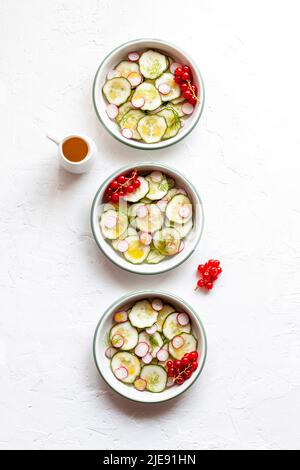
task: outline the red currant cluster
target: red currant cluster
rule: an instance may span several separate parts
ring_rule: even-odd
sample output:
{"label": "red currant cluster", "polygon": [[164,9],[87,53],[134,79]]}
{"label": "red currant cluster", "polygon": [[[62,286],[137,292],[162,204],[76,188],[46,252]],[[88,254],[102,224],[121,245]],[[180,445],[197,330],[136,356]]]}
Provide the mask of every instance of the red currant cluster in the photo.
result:
{"label": "red currant cluster", "polygon": [[175,77],[174,79],[176,83],[180,85],[180,88],[183,96],[190,104],[195,105],[198,100],[197,96],[198,92],[196,85],[192,84],[192,75],[190,67],[186,65],[175,68]]}
{"label": "red currant cluster", "polygon": [[222,272],[222,268],[220,266],[220,261],[211,259],[206,263],[204,264],[200,264],[198,267],[198,273],[200,274],[201,278],[198,280],[196,289],[204,287],[210,291],[213,287],[214,282]]}
{"label": "red currant cluster", "polygon": [[194,351],[189,353],[185,354],[181,360],[172,360],[174,361],[169,360],[166,364],[168,377],[172,378],[176,384],[180,385],[184,383],[184,381],[190,378],[193,372],[197,369],[198,365],[197,359],[198,359],[198,351]]}
{"label": "red currant cluster", "polygon": [[106,189],[105,194],[105,198],[108,203],[110,201],[114,203],[118,203],[119,199],[123,197],[128,193],[133,193],[136,189],[140,187],[140,182],[137,178],[138,174],[137,175],[137,170],[133,170],[130,174],[126,175],[120,175],[114,180],[110,184]]}

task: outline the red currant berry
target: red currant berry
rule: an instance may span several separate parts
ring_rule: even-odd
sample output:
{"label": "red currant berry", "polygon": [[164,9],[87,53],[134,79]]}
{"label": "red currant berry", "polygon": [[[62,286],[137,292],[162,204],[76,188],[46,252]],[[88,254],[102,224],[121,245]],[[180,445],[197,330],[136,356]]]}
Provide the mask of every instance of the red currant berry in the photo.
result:
{"label": "red currant berry", "polygon": [[117,193],[113,193],[111,197],[112,202],[117,203],[119,200],[119,194]]}
{"label": "red currant berry", "polygon": [[109,187],[106,189],[106,193],[107,195],[112,194],[113,190],[111,187]]}
{"label": "red currant berry", "polygon": [[175,76],[181,76],[182,72],[182,68],[181,67],[177,67],[175,70]]}
{"label": "red currant berry", "polygon": [[213,287],[213,283],[211,282],[207,282],[205,285],[205,287],[209,290],[211,290]]}
{"label": "red currant berry", "polygon": [[174,80],[177,84],[180,84],[182,81],[181,77],[179,75],[175,75]]}
{"label": "red currant berry", "polygon": [[187,73],[191,74],[191,70],[189,66],[185,65],[182,67],[182,71],[184,72],[188,72]]}
{"label": "red currant berry", "polygon": [[114,180],[110,185],[110,187],[114,190],[118,189],[119,185],[117,180]]}
{"label": "red currant berry", "polygon": [[189,363],[189,359],[187,357],[183,357],[181,360],[181,366],[186,367]]}
{"label": "red currant berry", "polygon": [[170,367],[167,372],[168,376],[170,377],[174,377],[175,375],[175,369],[172,367]]}
{"label": "red currant berry", "polygon": [[188,84],[184,82],[183,83],[182,82],[180,86],[181,92],[182,92],[186,91],[188,88]]}
{"label": "red currant berry", "polygon": [[123,175],[119,175],[121,176],[118,176],[117,180],[119,184],[124,184],[126,181],[126,177]]}
{"label": "red currant berry", "polygon": [[221,274],[222,270],[222,268],[220,267],[218,267],[217,270],[218,275]]}
{"label": "red currant berry", "polygon": [[107,200],[108,202],[112,200],[112,195],[108,195],[107,198]]}
{"label": "red currant berry", "polygon": [[135,189],[133,185],[129,185],[127,188],[127,192],[130,193],[134,192]]}
{"label": "red currant berry", "polygon": [[196,370],[198,366],[198,362],[197,361],[193,361],[192,363],[191,361],[191,367],[194,372]]}
{"label": "red currant berry", "polygon": [[189,369],[185,371],[184,374],[185,379],[189,379],[190,378],[192,374],[192,370]]}
{"label": "red currant berry", "polygon": [[121,190],[120,192],[119,190],[118,196],[119,194],[119,198],[121,198],[125,196],[125,191]]}
{"label": "red currant berry", "polygon": [[192,93],[189,89],[183,92],[183,94],[184,98],[188,100],[192,98]]}
{"label": "red currant berry", "polygon": [[167,360],[166,366],[169,368],[173,367],[173,361],[169,360],[168,362]]}
{"label": "red currant berry", "polygon": [[194,351],[190,353],[190,356],[193,361],[197,361],[198,357],[198,352],[196,351]]}
{"label": "red currant berry", "polygon": [[181,361],[179,360],[175,360],[174,363],[175,368],[180,369],[181,365]]}
{"label": "red currant berry", "polygon": [[206,280],[210,279],[210,276],[209,271],[205,271],[204,270],[203,275],[204,280]]}
{"label": "red currant berry", "polygon": [[133,180],[132,185],[133,185],[135,189],[139,188],[141,183],[140,182],[137,178],[136,180]]}
{"label": "red currant berry", "polygon": [[194,107],[196,105],[197,101],[197,99],[196,98],[192,96],[193,97],[191,97],[188,99],[189,103],[193,105]]}
{"label": "red currant berry", "polygon": [[204,269],[204,265],[202,264],[201,263],[198,267],[198,271],[199,273],[203,273]]}
{"label": "red currant berry", "polygon": [[197,86],[193,84],[192,86],[191,84],[191,88],[195,95],[197,96],[198,92]]}
{"label": "red currant berry", "polygon": [[218,260],[212,260],[213,262],[213,266],[215,267],[219,267],[220,263],[220,261]]}
{"label": "red currant berry", "polygon": [[189,78],[191,78],[189,73],[187,72],[183,72],[181,75],[182,80],[187,81],[191,79]]}
{"label": "red currant berry", "polygon": [[179,377],[175,380],[176,384],[180,385],[184,383],[184,378],[180,376],[181,377]]}
{"label": "red currant berry", "polygon": [[199,279],[197,283],[197,286],[200,288],[204,287],[205,283],[204,279]]}

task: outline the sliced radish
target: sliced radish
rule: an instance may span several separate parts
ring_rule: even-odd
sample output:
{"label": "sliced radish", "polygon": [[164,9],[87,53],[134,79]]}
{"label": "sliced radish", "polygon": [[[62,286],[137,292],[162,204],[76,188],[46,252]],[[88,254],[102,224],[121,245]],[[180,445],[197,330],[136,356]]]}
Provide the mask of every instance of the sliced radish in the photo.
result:
{"label": "sliced radish", "polygon": [[119,112],[119,110],[117,106],[113,104],[108,104],[106,108],[106,112],[109,118],[111,119],[115,119],[117,116]]}
{"label": "sliced radish", "polygon": [[142,75],[138,72],[131,72],[128,76],[127,78],[131,85],[134,87],[138,86],[142,81],[143,80]]}
{"label": "sliced radish", "polygon": [[182,106],[181,108],[183,113],[187,115],[188,115],[192,114],[194,110],[194,106],[191,103],[185,102]]}
{"label": "sliced radish", "polygon": [[127,241],[125,240],[120,240],[117,245],[117,247],[118,251],[119,251],[123,253],[127,251],[129,247],[129,245]]}
{"label": "sliced radish", "polygon": [[177,317],[177,321],[179,325],[184,326],[188,325],[190,323],[190,319],[188,315],[184,312],[180,313],[178,313]]}
{"label": "sliced radish", "polygon": [[116,348],[118,348],[122,347],[124,343],[124,339],[122,335],[118,334],[117,334],[113,336],[111,341],[113,346]]}
{"label": "sliced radish", "polygon": [[144,364],[148,364],[152,362],[151,361],[153,360],[153,357],[151,353],[147,353],[142,359],[142,361]]}
{"label": "sliced radish", "polygon": [[136,212],[138,217],[142,218],[147,216],[148,214],[148,209],[145,204],[143,204],[138,207]]}
{"label": "sliced radish", "polygon": [[132,105],[136,108],[141,108],[145,104],[145,100],[142,96],[141,98],[136,98],[131,101]]}
{"label": "sliced radish", "polygon": [[117,223],[117,217],[112,215],[113,216],[108,215],[110,216],[105,217],[104,221],[104,225],[108,228],[111,229],[115,227]]}
{"label": "sliced radish", "polygon": [[134,51],[135,52],[130,52],[128,55],[128,57],[129,61],[133,62],[137,62],[138,61],[140,56],[138,52]]}
{"label": "sliced radish", "polygon": [[171,87],[166,83],[163,83],[159,85],[158,89],[161,94],[166,95],[171,91]]}
{"label": "sliced radish", "polygon": [[176,194],[188,195],[187,194],[187,192],[182,188],[178,188],[176,192]]}
{"label": "sliced radish", "polygon": [[145,342],[139,342],[136,346],[134,351],[137,356],[142,358],[146,356],[148,354],[149,350],[149,345]]}
{"label": "sliced radish", "polygon": [[140,235],[140,241],[142,244],[147,246],[151,244],[152,238],[151,234],[150,234],[147,232],[141,232]]}
{"label": "sliced radish", "polygon": [[128,319],[128,315],[127,311],[123,310],[125,311],[120,311],[115,313],[114,316],[114,321],[117,323],[122,323],[127,321]]}
{"label": "sliced radish", "polygon": [[157,311],[158,311],[162,310],[163,306],[163,302],[159,299],[153,299],[152,304],[152,308]]}
{"label": "sliced radish", "polygon": [[118,380],[124,380],[128,375],[128,371],[126,367],[122,366],[122,367],[117,368],[114,372],[115,375]]}
{"label": "sliced radish", "polygon": [[133,133],[130,129],[126,128],[123,128],[121,132],[123,136],[124,137],[128,139],[131,139],[133,137]]}
{"label": "sliced radish", "polygon": [[176,349],[181,348],[183,346],[184,342],[184,338],[180,336],[175,336],[172,340],[172,344],[175,350]]}
{"label": "sliced radish", "polygon": [[147,332],[150,336],[151,335],[155,334],[158,328],[159,327],[155,324],[150,327],[146,329],[146,334]]}
{"label": "sliced radish", "polygon": [[166,385],[167,388],[168,386],[168,388],[174,385],[174,378],[170,377],[168,377]]}
{"label": "sliced radish", "polygon": [[179,209],[179,213],[180,217],[185,218],[189,217],[190,213],[190,209],[188,205],[182,205]]}
{"label": "sliced radish", "polygon": [[159,171],[153,171],[150,175],[150,176],[152,180],[152,181],[156,182],[160,182],[162,180],[163,176],[163,174]]}
{"label": "sliced radish", "polygon": [[117,351],[118,350],[112,347],[108,347],[105,352],[105,356],[109,359],[111,359]]}
{"label": "sliced radish", "polygon": [[165,212],[166,208],[168,204],[168,201],[166,200],[159,200],[156,205],[157,205],[162,212]]}
{"label": "sliced radish", "polygon": [[178,62],[173,62],[170,67],[170,71],[173,75],[174,74],[176,69],[179,67],[181,67],[181,64],[177,63]]}
{"label": "sliced radish", "polygon": [[163,348],[161,348],[157,353],[156,355],[157,359],[161,362],[166,362],[169,357],[169,353],[167,349]]}
{"label": "sliced radish", "polygon": [[144,391],[146,387],[147,383],[146,380],[142,379],[143,378],[139,378],[135,380],[134,385],[135,388],[140,391]]}
{"label": "sliced radish", "polygon": [[185,244],[183,240],[180,242],[180,243],[178,251],[178,253],[182,252],[185,247]]}
{"label": "sliced radish", "polygon": [[117,70],[110,70],[107,74],[107,80],[112,80],[110,79],[121,77],[120,71],[119,73]]}

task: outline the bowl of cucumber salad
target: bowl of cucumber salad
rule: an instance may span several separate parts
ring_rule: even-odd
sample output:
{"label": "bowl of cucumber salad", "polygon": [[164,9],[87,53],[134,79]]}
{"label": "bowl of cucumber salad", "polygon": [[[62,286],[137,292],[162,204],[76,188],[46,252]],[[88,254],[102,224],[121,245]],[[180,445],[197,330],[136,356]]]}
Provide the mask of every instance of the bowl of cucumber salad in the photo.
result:
{"label": "bowl of cucumber salad", "polygon": [[164,41],[151,39],[141,39],[128,42],[120,46],[111,52],[103,61],[98,69],[94,80],[93,91],[93,100],[96,113],[100,121],[112,136],[121,142],[130,146],[141,149],[160,149],[179,142],[193,130],[201,116],[204,104],[204,85],[201,75],[192,59],[178,47]]}
{"label": "bowl of cucumber salad", "polygon": [[121,395],[132,400],[145,403],[155,403],[169,400],[183,393],[197,380],[205,364],[207,348],[207,343],[205,331],[199,317],[193,309],[181,299],[165,292],[148,290],[131,293],[120,299],[108,308],[97,325],[94,337],[93,349],[95,362],[100,374],[110,387]]}
{"label": "bowl of cucumber salad", "polygon": [[93,235],[98,246],[108,259],[120,267],[128,271],[139,274],[156,274],[165,272],[176,267],[189,258],[198,245],[203,231],[204,217],[202,202],[198,193],[190,181],[176,170],[161,164],[153,163],[140,163],[133,166],[128,166],[117,171],[108,178],[100,187],[95,196],[91,211],[91,224]]}

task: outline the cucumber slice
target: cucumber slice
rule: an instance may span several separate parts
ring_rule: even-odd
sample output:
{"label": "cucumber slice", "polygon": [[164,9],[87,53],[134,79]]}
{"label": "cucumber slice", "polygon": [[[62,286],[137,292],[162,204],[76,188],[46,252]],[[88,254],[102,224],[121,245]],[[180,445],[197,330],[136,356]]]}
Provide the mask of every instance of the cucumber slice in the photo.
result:
{"label": "cucumber slice", "polygon": [[158,317],[156,323],[159,331],[161,332],[163,327],[163,324],[165,320],[169,314],[175,312],[175,308],[170,305],[166,304],[162,307],[164,308],[160,311],[159,312]]}
{"label": "cucumber slice", "polygon": [[126,260],[134,264],[140,264],[146,259],[148,255],[150,250],[150,246],[143,245],[140,241],[138,236],[133,235],[125,238],[129,246],[126,252],[124,252],[124,256]]}
{"label": "cucumber slice", "polygon": [[144,177],[140,176],[137,178],[140,182],[140,186],[132,193],[128,193],[123,199],[129,202],[136,202],[140,200],[141,198],[145,197],[149,190],[149,186],[148,182]]}
{"label": "cucumber slice", "polygon": [[136,356],[130,353],[126,352],[117,352],[113,357],[111,361],[111,366],[113,373],[121,367],[125,367],[129,374],[121,381],[127,384],[132,384],[141,371],[141,367],[140,362]]}
{"label": "cucumber slice", "polygon": [[138,302],[133,306],[129,316],[129,318],[133,326],[140,328],[146,328],[151,326],[157,321],[158,312],[153,309],[149,301],[143,300]]}
{"label": "cucumber slice", "polygon": [[[171,200],[168,205],[166,209],[166,215],[171,222],[175,222],[180,224],[184,224],[188,222],[192,217],[193,208],[191,202],[187,196],[180,194],[176,194]],[[182,207],[186,207],[188,209],[189,213],[186,217],[181,217],[180,212]]]}
{"label": "cucumber slice", "polygon": [[119,112],[116,118],[116,122],[119,124],[127,112],[135,108],[133,106],[131,103],[131,101],[128,101],[119,107]]}
{"label": "cucumber slice", "polygon": [[152,233],[155,232],[161,228],[163,223],[163,215],[159,208],[154,204],[147,205],[148,213],[145,217],[137,217],[136,220],[136,227],[140,230],[144,232]]}
{"label": "cucumber slice", "polygon": [[[100,226],[103,236],[111,240],[119,238],[127,229],[128,223],[127,215],[122,212],[117,212],[114,210],[108,210],[102,214],[100,220]],[[110,221],[112,217],[116,219],[116,224],[113,228],[109,228],[108,218]]]}
{"label": "cucumber slice", "polygon": [[154,200],[159,200],[161,199],[167,194],[169,186],[166,178],[164,174],[162,178],[160,181],[153,181],[153,180],[150,175],[145,177],[149,184],[149,191],[147,194],[147,198],[153,201]]}
{"label": "cucumber slice", "polygon": [[177,188],[173,188],[171,189],[170,189],[165,197],[169,202],[174,196],[178,194],[177,192]]}
{"label": "cucumber slice", "polygon": [[145,115],[142,111],[133,109],[127,112],[123,117],[120,122],[120,128],[123,129],[129,129],[132,131],[132,135],[133,139],[138,140],[142,139],[141,138],[141,137],[137,130],[137,126],[138,122],[141,118],[145,116]]}
{"label": "cucumber slice", "polygon": [[150,83],[145,82],[136,87],[136,88],[132,96],[132,102],[134,103],[135,100],[138,100],[142,98],[144,99],[144,105],[140,108],[145,111],[147,111],[145,110],[151,111],[157,108],[161,105],[161,98],[159,93],[155,86]]}
{"label": "cucumber slice", "polygon": [[146,381],[146,389],[151,392],[156,393],[162,392],[166,388],[167,378],[167,374],[164,368],[158,365],[145,365],[142,369],[140,377]]}
{"label": "cucumber slice", "polygon": [[146,260],[147,263],[150,264],[156,264],[163,260],[165,257],[165,256],[160,254],[156,249],[151,249]]}
{"label": "cucumber slice", "polygon": [[165,84],[169,85],[170,89],[169,93],[162,95],[161,93],[161,98],[163,102],[170,101],[177,98],[181,96],[181,91],[179,86],[174,80],[174,75],[170,73],[164,73],[156,80],[155,85],[157,89],[158,89],[160,85]]}
{"label": "cucumber slice", "polygon": [[150,352],[154,358],[156,354],[163,345],[163,341],[160,334],[157,332],[153,334],[155,335],[150,335],[143,331],[139,335],[138,342],[144,342],[148,344],[150,349]]}
{"label": "cucumber slice", "polygon": [[183,224],[179,224],[174,222],[171,222],[166,216],[165,224],[168,228],[169,227],[175,228],[180,235],[181,239],[186,237],[191,230],[193,226],[193,222],[191,218],[187,223]]}
{"label": "cucumber slice", "polygon": [[173,358],[179,360],[184,356],[184,354],[192,352],[197,350],[197,341],[193,335],[191,334],[183,333],[179,335],[184,339],[184,343],[182,347],[175,349],[173,346],[171,340],[169,343],[169,351]]}
{"label": "cucumber slice", "polygon": [[137,329],[133,327],[129,321],[127,321],[116,325],[111,328],[110,333],[110,341],[112,340],[113,336],[117,335],[121,335],[124,340],[124,342],[121,348],[119,349],[125,350],[129,350],[133,349],[136,345],[138,341],[138,334]]}
{"label": "cucumber slice", "polygon": [[129,97],[131,93],[131,86],[128,80],[124,78],[120,77],[121,78],[114,78],[110,80],[107,80],[103,87],[103,93],[110,104],[114,104],[118,106],[126,102]]}
{"label": "cucumber slice", "polygon": [[[178,118],[186,116],[183,111],[182,108],[182,104],[176,104],[168,103],[166,107],[167,109],[171,109],[177,114]],[[181,123],[179,119],[178,121],[181,127]]]}
{"label": "cucumber slice", "polygon": [[139,121],[137,129],[143,140],[147,143],[154,143],[159,142],[162,138],[167,128],[167,124],[165,118],[155,115],[148,115],[143,118]]}
{"label": "cucumber slice", "polygon": [[178,252],[180,244],[180,235],[175,229],[166,227],[161,230],[162,231],[158,231],[154,234],[153,241],[154,246],[162,255],[169,256],[175,255]]}
{"label": "cucumber slice", "polygon": [[114,204],[110,202],[106,203],[105,203],[103,207],[103,212],[105,212],[109,210],[117,211],[118,210],[117,205],[118,204]]}
{"label": "cucumber slice", "polygon": [[175,336],[179,335],[182,333],[190,333],[191,329],[191,325],[189,322],[187,325],[183,326],[178,323],[177,318],[178,313],[174,312],[174,313],[169,314],[166,318],[163,324],[163,328],[162,330],[165,337],[170,340]]}
{"label": "cucumber slice", "polygon": [[157,114],[158,116],[162,116],[166,119],[167,125],[168,126],[166,131],[163,137],[164,140],[176,136],[179,131],[181,127],[181,124],[180,119],[177,113],[170,107],[166,107]]}
{"label": "cucumber slice", "polygon": [[129,220],[131,221],[137,217],[137,213],[138,209],[144,205],[145,204],[141,201],[138,202],[133,204],[129,206],[128,213]]}
{"label": "cucumber slice", "polygon": [[160,76],[168,67],[168,62],[167,57],[160,53],[152,50],[148,50],[142,54],[139,60],[140,71],[145,78],[150,79],[154,79]]}
{"label": "cucumber slice", "polygon": [[171,101],[172,103],[172,104],[176,105],[180,103],[183,103],[185,100],[186,99],[182,96],[179,97]]}
{"label": "cucumber slice", "polygon": [[133,62],[127,61],[122,61],[122,62],[118,64],[118,66],[114,69],[116,70],[120,73],[122,77],[127,78],[130,73],[135,72],[139,72],[139,68],[138,64]]}
{"label": "cucumber slice", "polygon": [[141,201],[138,202],[146,204],[151,204],[152,202],[151,200],[147,198],[147,196],[145,197],[139,200]]}

